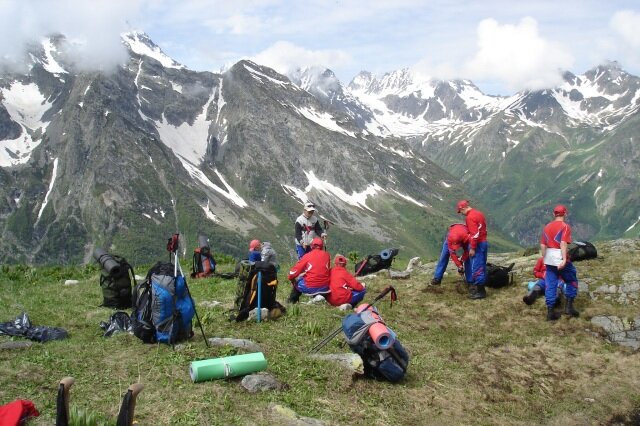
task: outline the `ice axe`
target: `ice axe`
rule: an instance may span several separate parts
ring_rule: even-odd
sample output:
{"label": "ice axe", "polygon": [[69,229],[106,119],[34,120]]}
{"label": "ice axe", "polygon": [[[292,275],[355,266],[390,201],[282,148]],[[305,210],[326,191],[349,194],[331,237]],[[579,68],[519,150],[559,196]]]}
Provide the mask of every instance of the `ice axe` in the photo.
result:
{"label": "ice axe", "polygon": [[[373,301],[365,306],[362,310],[366,310],[373,306],[380,300],[384,298],[387,294],[391,293],[391,307],[393,302],[397,300],[397,296],[395,288],[392,286],[387,286]],[[316,353],[325,346],[342,331],[342,326],[340,326],[330,334],[324,338],[319,342],[310,350],[310,354]]]}

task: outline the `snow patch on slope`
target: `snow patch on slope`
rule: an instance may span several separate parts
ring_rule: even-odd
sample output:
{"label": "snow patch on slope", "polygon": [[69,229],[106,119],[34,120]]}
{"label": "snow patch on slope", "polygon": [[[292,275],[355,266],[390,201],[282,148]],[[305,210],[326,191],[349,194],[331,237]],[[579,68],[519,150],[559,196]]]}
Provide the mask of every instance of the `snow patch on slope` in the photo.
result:
{"label": "snow patch on slope", "polygon": [[333,116],[326,112],[319,112],[312,108],[308,107],[299,107],[292,106],[298,113],[306,118],[311,121],[331,131],[338,132],[351,137],[356,138],[355,134],[344,129],[338,125]]}
{"label": "snow patch on slope", "polygon": [[68,73],[54,58],[52,52],[56,52],[57,50],[55,46],[50,39],[43,39],[42,44],[45,55],[45,62],[42,64],[45,70],[53,74],[57,74]]}
{"label": "snow patch on slope", "polygon": [[226,181],[216,168],[214,171],[222,183],[225,189],[222,188],[212,182],[202,171],[185,159],[178,155],[178,157],[186,171],[190,174],[191,177],[196,179],[208,187],[225,197],[239,207],[243,208],[249,206],[229,184]]}
{"label": "snow patch on slope", "polygon": [[163,67],[168,68],[181,69],[186,68],[168,56],[157,46],[150,47],[145,41],[146,35],[140,32],[132,32],[123,34],[122,37],[125,42],[131,49],[135,53],[142,56],[146,56],[154,59],[161,63]]}
{"label": "snow patch on slope", "polygon": [[51,181],[50,181],[48,190],[46,194],[42,205],[38,213],[37,218],[35,224],[37,224],[38,223],[45,208],[48,203],[48,199],[53,189],[57,174],[58,160],[58,158],[55,158],[53,164],[53,168]]}

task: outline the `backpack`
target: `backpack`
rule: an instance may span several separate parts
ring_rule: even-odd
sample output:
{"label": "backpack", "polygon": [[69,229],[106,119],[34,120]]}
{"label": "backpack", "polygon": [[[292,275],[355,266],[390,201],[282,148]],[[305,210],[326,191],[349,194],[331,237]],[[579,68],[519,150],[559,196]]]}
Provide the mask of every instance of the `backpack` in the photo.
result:
{"label": "backpack", "polygon": [[103,296],[103,306],[122,309],[131,307],[131,300],[132,283],[135,283],[135,274],[132,266],[122,257],[109,254],[100,249],[96,249],[94,253],[94,258],[101,264],[100,285]]}
{"label": "backpack", "polygon": [[158,262],[150,269],[144,282],[135,287],[133,295],[133,311],[131,316],[133,333],[145,343],[153,343],[158,342],[172,344],[182,340],[188,339],[193,336],[192,325],[192,319],[195,313],[194,303],[189,293],[184,275],[174,276],[174,267],[172,263]]}
{"label": "backpack", "polygon": [[239,262],[238,275],[238,284],[236,293],[235,306],[234,310],[229,320],[242,321],[248,318],[250,311],[257,307],[258,301],[258,280],[262,286],[260,288],[261,308],[267,308],[270,312],[274,309],[279,309],[284,312],[284,308],[276,299],[277,288],[278,284],[277,271],[274,264],[267,262],[251,262],[247,260],[243,260]]}
{"label": "backpack", "polygon": [[485,286],[492,288],[500,288],[508,286],[513,284],[513,274],[511,271],[516,263],[513,263],[507,267],[496,265],[491,263],[487,263],[486,268],[486,277]]}
{"label": "backpack", "polygon": [[[386,349],[380,349],[376,345],[369,332],[369,328],[377,322],[383,322],[379,315],[371,316],[372,310],[364,310],[364,311],[347,315],[342,322],[342,328],[344,332],[351,350],[362,358],[364,367],[364,372],[366,376],[380,380],[387,380],[391,382],[398,382],[405,376],[408,366],[409,360],[409,356],[404,348],[393,332],[389,329],[390,333],[395,337],[392,345]],[[374,308],[373,312],[377,314]]]}
{"label": "backpack", "polygon": [[355,276],[364,276],[381,270],[390,268],[394,258],[400,250],[392,248],[383,250],[379,255],[368,255],[367,258],[355,264],[354,268],[355,270]]}
{"label": "backpack", "polygon": [[199,247],[194,250],[192,269],[191,278],[203,278],[207,277],[211,275],[215,272],[216,263],[211,252],[210,251],[209,247]]}
{"label": "backpack", "polygon": [[597,258],[597,249],[591,242],[587,242],[576,241],[568,245],[568,253],[570,260],[574,262],[579,261]]}

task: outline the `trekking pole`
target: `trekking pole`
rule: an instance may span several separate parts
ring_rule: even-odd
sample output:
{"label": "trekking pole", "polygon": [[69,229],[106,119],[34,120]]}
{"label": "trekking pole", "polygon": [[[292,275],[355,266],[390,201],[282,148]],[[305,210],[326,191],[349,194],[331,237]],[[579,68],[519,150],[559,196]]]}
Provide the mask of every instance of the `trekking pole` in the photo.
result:
{"label": "trekking pole", "polygon": [[69,393],[70,387],[74,384],[75,380],[73,377],[65,377],[59,382],[59,386],[57,398],[56,411],[56,426],[68,426],[70,417],[69,408]]}
{"label": "trekking pole", "polygon": [[116,426],[132,426],[134,423],[134,417],[136,401],[137,395],[144,389],[144,385],[140,383],[136,383],[129,386],[127,392],[123,398],[122,404],[118,416]]}
{"label": "trekking pole", "polygon": [[173,253],[175,262],[174,269],[174,277],[177,277],[177,273],[178,269],[183,278],[184,278],[185,288],[190,299],[194,309],[194,313],[198,322],[203,338],[207,347],[209,347],[209,344],[204,332],[202,324],[198,315],[195,302],[192,297],[185,277],[180,264],[178,256],[179,234],[175,233],[169,240],[167,246],[167,250]]}
{"label": "trekking pole", "polygon": [[258,288],[257,289],[257,305],[256,318],[258,323],[262,322],[261,321],[261,305],[262,299],[261,301],[262,295],[261,296],[262,278],[262,272],[258,270],[257,284]]}
{"label": "trekking pole", "polygon": [[[375,305],[378,301],[382,299],[389,293],[391,293],[391,303],[397,299],[395,288],[392,286],[387,286],[372,302],[366,305],[362,311],[366,310]],[[342,326],[339,327],[319,342],[310,350],[310,354],[316,353],[325,346],[342,331]]]}

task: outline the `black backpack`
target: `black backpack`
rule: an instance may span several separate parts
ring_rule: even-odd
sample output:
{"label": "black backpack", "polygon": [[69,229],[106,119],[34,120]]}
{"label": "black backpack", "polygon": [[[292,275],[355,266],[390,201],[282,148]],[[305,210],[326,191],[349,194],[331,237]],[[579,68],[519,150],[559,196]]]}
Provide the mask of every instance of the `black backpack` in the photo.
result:
{"label": "black backpack", "polygon": [[131,307],[132,284],[135,283],[135,273],[132,266],[122,257],[109,254],[100,249],[96,249],[94,256],[101,265],[100,286],[102,290],[103,298],[103,306],[107,307],[123,309]]}
{"label": "black backpack", "polygon": [[391,267],[394,257],[398,254],[399,250],[394,248],[384,250],[378,255],[368,255],[367,258],[355,264],[354,268],[356,276],[362,276],[377,272],[383,269],[387,269]]}
{"label": "black backpack", "polygon": [[511,271],[516,263],[513,263],[507,267],[496,265],[491,263],[487,263],[486,268],[486,279],[485,286],[492,288],[500,288],[508,286],[513,284],[513,274]]}
{"label": "black backpack", "polygon": [[238,272],[238,283],[235,302],[235,308],[229,320],[242,321],[247,319],[251,310],[257,307],[258,301],[258,285],[260,280],[260,288],[261,308],[266,308],[270,310],[279,309],[281,313],[285,311],[284,307],[276,300],[278,282],[276,266],[268,262],[251,262],[247,260],[242,260]]}
{"label": "black backpack", "polygon": [[588,242],[576,241],[568,245],[568,254],[571,261],[573,262],[597,258],[597,249],[592,243]]}
{"label": "black backpack", "polygon": [[131,317],[133,333],[145,343],[153,343],[157,342],[173,344],[179,341],[188,339],[193,336],[192,325],[192,319],[195,313],[195,308],[187,287],[185,278],[182,274],[175,275],[174,264],[158,262],[150,269],[144,282],[136,286],[133,293],[133,310]]}

